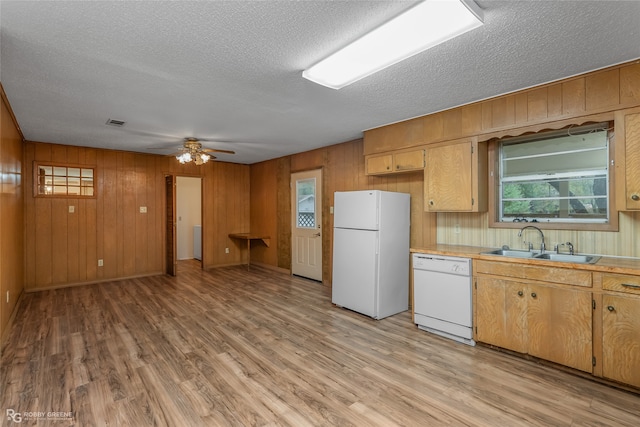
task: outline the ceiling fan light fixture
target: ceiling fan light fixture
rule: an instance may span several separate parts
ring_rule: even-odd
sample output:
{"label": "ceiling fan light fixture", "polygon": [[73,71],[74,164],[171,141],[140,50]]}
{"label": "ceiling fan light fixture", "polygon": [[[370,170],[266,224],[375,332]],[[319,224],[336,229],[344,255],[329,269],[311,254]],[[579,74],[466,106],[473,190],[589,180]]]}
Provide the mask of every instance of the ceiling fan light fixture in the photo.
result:
{"label": "ceiling fan light fixture", "polygon": [[478,27],[483,25],[483,12],[472,0],[425,0],[353,42],[309,68],[303,71],[302,76],[307,79],[330,88],[339,89],[421,52]]}
{"label": "ceiling fan light fixture", "polygon": [[202,153],[197,153],[193,156],[193,160],[196,165],[201,165],[207,163],[210,157],[209,155]]}
{"label": "ceiling fan light fixture", "polygon": [[184,139],[182,151],[176,155],[176,158],[182,165],[193,161],[197,165],[203,165],[212,159],[216,159],[216,157],[206,153],[211,152],[219,152],[229,154],[235,154],[233,151],[207,148],[204,148],[197,138],[190,137]]}
{"label": "ceiling fan light fixture", "polygon": [[176,158],[181,164],[184,164],[190,162],[192,159],[192,157],[190,153],[188,152],[184,152],[176,157]]}

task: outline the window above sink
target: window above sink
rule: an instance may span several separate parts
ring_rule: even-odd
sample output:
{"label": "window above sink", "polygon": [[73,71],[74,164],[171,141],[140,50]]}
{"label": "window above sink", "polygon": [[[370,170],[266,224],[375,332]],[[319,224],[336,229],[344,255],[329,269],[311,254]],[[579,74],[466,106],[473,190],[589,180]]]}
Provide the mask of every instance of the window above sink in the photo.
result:
{"label": "window above sink", "polygon": [[528,222],[545,229],[564,229],[617,230],[617,212],[615,208],[613,192],[613,122],[606,121],[527,135],[491,141],[490,179],[494,190],[490,192],[492,210],[489,226],[501,228],[518,228]]}

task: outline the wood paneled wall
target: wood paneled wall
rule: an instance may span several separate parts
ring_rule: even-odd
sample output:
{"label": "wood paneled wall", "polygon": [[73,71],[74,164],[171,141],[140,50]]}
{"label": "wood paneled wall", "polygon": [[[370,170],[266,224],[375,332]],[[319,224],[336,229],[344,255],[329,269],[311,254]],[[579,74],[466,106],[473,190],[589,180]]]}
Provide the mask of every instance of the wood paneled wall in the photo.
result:
{"label": "wood paneled wall", "polygon": [[[332,267],[332,239],[333,217],[330,213],[334,191],[345,191],[373,189],[411,193],[411,246],[424,246],[435,242],[435,215],[423,212],[423,171],[389,176],[366,176],[362,139],[340,144],[251,165],[251,230],[266,233],[272,236],[278,236],[276,244],[267,249],[255,247],[251,255],[253,261],[288,269],[291,267],[291,248],[290,241],[291,225],[290,188],[290,173],[319,168],[323,168],[323,198],[322,202],[323,216],[323,282],[330,283]],[[274,180],[277,188],[273,190]]]}
{"label": "wood paneled wall", "polygon": [[[250,169],[248,165],[219,162],[214,162],[204,171],[203,188],[203,251],[203,264],[205,268],[238,264],[242,262],[242,254],[240,250],[230,250],[229,254],[225,254],[225,248],[243,247],[243,244],[228,237],[228,233],[237,233],[246,231],[250,229]],[[180,165],[173,163],[174,168]]]}
{"label": "wood paneled wall", "polygon": [[479,136],[481,142],[494,137],[501,137],[514,134],[514,129],[541,125],[554,121],[560,121],[632,107],[640,104],[640,60],[628,63],[547,84],[463,106],[365,131],[365,155],[425,144],[452,140],[470,136]]}
{"label": "wood paneled wall", "polygon": [[255,241],[252,243],[251,256],[252,260],[259,260],[261,263],[273,266],[278,266],[278,251],[271,249],[278,246],[278,216],[267,214],[277,211],[278,197],[277,198],[278,191],[277,160],[273,160],[256,164],[251,167],[251,209],[251,229],[245,231],[270,236],[271,240],[270,246],[266,247],[261,241]]}
{"label": "wood paneled wall", "polygon": [[[24,146],[25,172],[25,237],[26,287],[31,290],[161,273],[165,270],[164,250],[165,232],[164,222],[165,192],[165,174],[203,177],[203,267],[241,263],[240,252],[235,250],[226,255],[224,249],[233,245],[227,234],[247,229],[249,225],[249,167],[245,165],[213,162],[202,166],[182,165],[170,157],[44,143],[28,142]],[[96,167],[96,198],[86,199],[33,197],[33,165],[34,161],[77,164]],[[147,213],[140,213],[140,207],[147,207]],[[98,259],[103,259],[103,267],[98,267]],[[74,213],[69,213],[69,206],[74,206]]]}
{"label": "wood paneled wall", "polygon": [[15,121],[9,104],[0,85],[1,100],[0,123],[0,338],[3,337],[19,297],[24,289],[24,270],[23,197],[24,193],[22,169],[22,135]]}

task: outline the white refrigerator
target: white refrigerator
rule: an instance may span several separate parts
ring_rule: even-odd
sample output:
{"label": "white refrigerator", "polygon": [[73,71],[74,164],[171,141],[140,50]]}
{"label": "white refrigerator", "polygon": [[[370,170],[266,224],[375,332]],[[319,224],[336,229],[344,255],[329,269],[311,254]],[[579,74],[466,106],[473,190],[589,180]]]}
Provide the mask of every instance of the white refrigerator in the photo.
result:
{"label": "white refrigerator", "polygon": [[332,302],[339,306],[379,319],[408,310],[409,272],[410,194],[372,190],[366,191],[334,192],[333,272],[332,279]]}

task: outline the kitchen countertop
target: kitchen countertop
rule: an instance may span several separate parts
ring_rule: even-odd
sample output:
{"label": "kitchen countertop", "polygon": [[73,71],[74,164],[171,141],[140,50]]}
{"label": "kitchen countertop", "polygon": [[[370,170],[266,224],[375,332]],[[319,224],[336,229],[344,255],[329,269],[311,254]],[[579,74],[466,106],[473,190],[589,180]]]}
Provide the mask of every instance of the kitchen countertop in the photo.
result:
{"label": "kitchen countertop", "polygon": [[410,253],[415,253],[436,254],[440,255],[465,257],[480,260],[508,262],[541,266],[568,268],[579,270],[583,270],[621,274],[625,274],[640,275],[640,259],[634,258],[622,258],[606,256],[602,256],[596,263],[592,264],[573,263],[538,259],[520,258],[482,254],[482,252],[492,251],[499,248],[491,247],[481,247],[457,245],[437,244],[431,246],[410,248]]}

